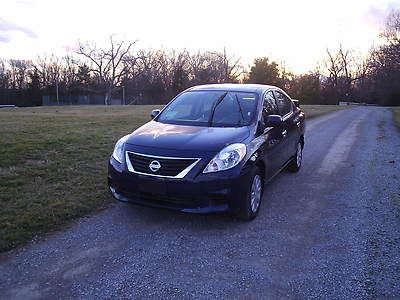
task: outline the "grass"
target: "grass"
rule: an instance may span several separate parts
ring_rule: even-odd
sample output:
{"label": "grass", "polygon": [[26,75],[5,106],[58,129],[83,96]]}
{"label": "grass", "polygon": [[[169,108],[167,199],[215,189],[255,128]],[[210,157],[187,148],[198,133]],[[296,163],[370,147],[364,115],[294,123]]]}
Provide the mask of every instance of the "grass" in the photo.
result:
{"label": "grass", "polygon": [[351,106],[347,106],[329,105],[302,105],[301,107],[305,113],[307,118],[311,118],[319,116],[336,111],[350,108]]}
{"label": "grass", "polygon": [[8,250],[20,243],[30,239],[35,235],[55,229],[72,219],[104,207],[112,202],[106,187],[106,177],[107,161],[116,140],[120,137],[133,130],[148,120],[149,112],[154,107],[142,106],[133,107],[56,107],[5,109],[0,109],[0,251]]}
{"label": "grass", "polygon": [[397,107],[393,107],[392,109],[393,115],[393,120],[396,126],[400,129],[400,108],[398,105]]}
{"label": "grass", "polygon": [[[0,109],[0,251],[5,251],[29,240],[36,235],[56,229],[74,219],[110,205],[113,201],[108,192],[106,182],[107,162],[116,140],[149,120],[149,112],[156,107],[152,106],[105,107],[101,106],[49,107]],[[303,106],[308,118],[335,110],[340,107],[322,106]]]}

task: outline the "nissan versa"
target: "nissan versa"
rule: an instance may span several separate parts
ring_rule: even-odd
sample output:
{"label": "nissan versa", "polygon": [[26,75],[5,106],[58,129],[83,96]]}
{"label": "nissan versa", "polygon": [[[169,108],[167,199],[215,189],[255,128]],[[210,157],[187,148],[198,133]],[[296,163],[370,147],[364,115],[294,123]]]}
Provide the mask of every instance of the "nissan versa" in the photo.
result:
{"label": "nissan versa", "polygon": [[152,110],[151,115],[152,120],[118,141],[109,162],[108,182],[111,193],[117,200],[151,206],[170,208],[188,212],[197,212],[201,213],[227,211],[241,218],[249,220],[257,216],[262,198],[264,184],[285,168],[292,172],[297,172],[301,166],[304,143],[305,117],[296,100],[292,100],[285,92],[275,86],[245,84],[218,84],[197,86],[188,89],[178,95],[161,110]]}

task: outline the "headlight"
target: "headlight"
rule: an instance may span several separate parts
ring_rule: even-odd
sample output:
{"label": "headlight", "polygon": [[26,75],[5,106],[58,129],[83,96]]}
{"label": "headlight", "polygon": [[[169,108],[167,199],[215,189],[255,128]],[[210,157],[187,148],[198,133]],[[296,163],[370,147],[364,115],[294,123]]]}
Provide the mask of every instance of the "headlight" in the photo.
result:
{"label": "headlight", "polygon": [[114,159],[121,163],[124,161],[124,151],[123,153],[124,144],[128,137],[128,135],[127,135],[118,140],[116,144],[115,145],[114,150],[112,155]]}
{"label": "headlight", "polygon": [[209,163],[204,170],[203,173],[208,173],[220,171],[229,169],[235,167],[243,159],[246,154],[246,146],[240,143],[236,143],[228,146],[219,152]]}

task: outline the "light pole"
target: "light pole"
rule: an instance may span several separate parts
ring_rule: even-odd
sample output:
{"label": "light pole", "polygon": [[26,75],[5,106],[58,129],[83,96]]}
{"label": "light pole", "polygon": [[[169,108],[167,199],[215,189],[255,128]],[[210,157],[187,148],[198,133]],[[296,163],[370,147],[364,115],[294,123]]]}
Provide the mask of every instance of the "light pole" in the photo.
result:
{"label": "light pole", "polygon": [[122,85],[122,101],[123,105],[127,104],[125,102],[125,87],[126,86]]}
{"label": "light pole", "polygon": [[58,78],[56,78],[56,97],[57,103],[59,106],[59,91],[58,82]]}

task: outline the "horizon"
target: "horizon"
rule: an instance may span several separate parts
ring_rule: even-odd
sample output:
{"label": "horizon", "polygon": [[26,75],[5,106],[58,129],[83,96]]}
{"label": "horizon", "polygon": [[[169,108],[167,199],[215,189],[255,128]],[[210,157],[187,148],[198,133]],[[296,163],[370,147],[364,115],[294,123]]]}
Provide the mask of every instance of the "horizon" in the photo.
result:
{"label": "horizon", "polygon": [[[326,49],[336,50],[341,43],[345,49],[350,49],[364,56],[375,44],[379,44],[379,34],[390,11],[400,7],[400,1],[381,0],[377,1],[339,1],[335,3],[320,3],[320,1],[307,1],[303,3],[288,1],[267,4],[259,1],[250,5],[243,5],[236,1],[223,1],[216,3],[206,0],[201,6],[183,5],[179,1],[139,3],[120,1],[113,2],[113,8],[125,8],[121,10],[109,12],[109,6],[90,1],[82,3],[76,1],[60,2],[28,0],[4,1],[0,15],[0,58],[34,60],[39,56],[52,55],[61,56],[74,49],[78,40],[94,42],[101,47],[106,47],[110,34],[128,41],[139,40],[133,50],[144,49],[187,50],[191,53],[199,51],[221,51],[225,48],[229,57],[241,58],[241,62],[246,68],[258,57],[268,57],[296,74],[312,72],[326,56]],[[281,15],[269,11],[283,12],[285,16],[283,24]],[[228,31],[224,28],[235,28]],[[292,9],[284,9],[288,5]],[[253,43],[258,43],[256,48]]]}

